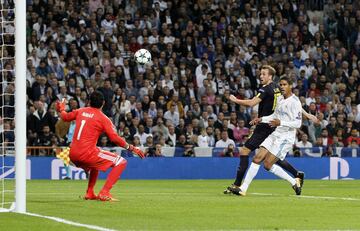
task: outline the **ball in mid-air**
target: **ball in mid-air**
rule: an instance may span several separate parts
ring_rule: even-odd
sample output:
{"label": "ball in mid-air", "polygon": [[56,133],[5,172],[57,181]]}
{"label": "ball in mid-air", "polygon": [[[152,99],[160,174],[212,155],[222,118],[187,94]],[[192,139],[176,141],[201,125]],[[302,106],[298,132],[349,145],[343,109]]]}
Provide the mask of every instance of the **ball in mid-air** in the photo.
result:
{"label": "ball in mid-air", "polygon": [[148,64],[151,60],[151,54],[148,50],[144,49],[138,49],[140,50],[136,51],[134,56],[135,60],[138,64],[143,65]]}

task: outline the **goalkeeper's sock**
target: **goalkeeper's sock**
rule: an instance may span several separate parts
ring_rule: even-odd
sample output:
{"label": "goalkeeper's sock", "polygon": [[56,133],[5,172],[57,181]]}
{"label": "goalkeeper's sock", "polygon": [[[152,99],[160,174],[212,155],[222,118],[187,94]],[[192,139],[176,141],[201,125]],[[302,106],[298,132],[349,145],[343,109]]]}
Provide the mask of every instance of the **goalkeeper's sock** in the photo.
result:
{"label": "goalkeeper's sock", "polygon": [[120,164],[114,167],[110,172],[105,183],[105,184],[102,189],[101,192],[110,192],[110,191],[113,186],[117,181],[121,175],[124,170],[125,170],[127,163],[128,162],[124,159],[123,159]]}
{"label": "goalkeeper's sock", "polygon": [[234,185],[239,186],[240,186],[246,172],[248,168],[249,164],[249,156],[240,156],[240,163],[237,172],[236,177],[236,181],[235,179]]}
{"label": "goalkeeper's sock", "polygon": [[281,168],[278,166],[274,164],[269,171],[271,172],[280,178],[287,180],[292,186],[296,184],[296,180],[293,178],[288,174]]}
{"label": "goalkeeper's sock", "polygon": [[246,192],[248,188],[255,176],[256,176],[259,169],[260,165],[253,162],[252,162],[246,175],[244,181],[241,186],[240,188],[242,192]]}
{"label": "goalkeeper's sock", "polygon": [[290,163],[285,160],[279,160],[275,163],[279,166],[285,170],[289,172],[295,177],[297,177],[298,170],[295,169]]}
{"label": "goalkeeper's sock", "polygon": [[96,183],[98,177],[99,171],[95,169],[91,169],[90,172],[88,184],[88,188],[87,191],[89,192],[94,191],[94,187]]}

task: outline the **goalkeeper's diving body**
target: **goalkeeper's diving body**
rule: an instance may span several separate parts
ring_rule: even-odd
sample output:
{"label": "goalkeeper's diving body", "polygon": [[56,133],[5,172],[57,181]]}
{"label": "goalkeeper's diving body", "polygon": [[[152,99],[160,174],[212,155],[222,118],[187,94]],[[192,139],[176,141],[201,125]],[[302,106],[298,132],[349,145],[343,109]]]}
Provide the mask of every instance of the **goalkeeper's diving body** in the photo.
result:
{"label": "goalkeeper's diving body", "polygon": [[[65,112],[65,102],[56,102],[56,108],[59,113],[62,120],[67,121],[71,121],[76,120],[76,126],[73,139],[70,148],[70,159],[72,163],[89,173],[89,179],[87,191],[84,199],[89,200],[113,201],[115,200],[110,193],[111,188],[115,184],[126,167],[127,161],[118,154],[103,150],[97,147],[96,144],[100,135],[105,132],[111,141],[119,146],[128,150],[138,155],[139,157],[144,158],[144,153],[139,149],[128,143],[118,135],[111,120],[101,111],[104,104],[104,97],[101,92],[95,91],[90,96],[90,107],[85,107],[69,112]],[[112,168],[103,187],[97,196],[93,190],[98,177],[99,171],[105,171],[110,168]]]}

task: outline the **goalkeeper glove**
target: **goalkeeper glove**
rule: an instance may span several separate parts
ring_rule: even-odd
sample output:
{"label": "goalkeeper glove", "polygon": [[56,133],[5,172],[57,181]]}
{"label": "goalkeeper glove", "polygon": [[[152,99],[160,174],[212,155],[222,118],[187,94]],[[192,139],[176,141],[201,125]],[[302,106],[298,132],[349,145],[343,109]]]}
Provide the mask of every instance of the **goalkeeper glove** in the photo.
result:
{"label": "goalkeeper glove", "polygon": [[62,102],[58,101],[56,103],[56,110],[59,112],[65,111],[65,100],[60,101]]}
{"label": "goalkeeper glove", "polygon": [[145,154],[138,148],[130,144],[129,145],[128,150],[134,153],[139,156],[139,157],[143,159],[144,157],[145,159]]}

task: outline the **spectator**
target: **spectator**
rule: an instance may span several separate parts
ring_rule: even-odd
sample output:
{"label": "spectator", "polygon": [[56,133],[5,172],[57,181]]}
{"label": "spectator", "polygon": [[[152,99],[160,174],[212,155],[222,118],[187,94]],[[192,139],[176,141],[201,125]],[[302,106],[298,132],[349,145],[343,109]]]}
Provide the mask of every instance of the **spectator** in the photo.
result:
{"label": "spectator", "polygon": [[112,111],[111,111],[113,99],[114,99],[115,93],[112,89],[111,86],[111,81],[108,79],[107,78],[104,82],[104,86],[97,89],[103,93],[105,101],[105,105],[104,103],[103,110],[104,114],[111,118],[112,114]]}
{"label": "spectator", "polygon": [[1,143],[8,147],[9,146],[14,146],[15,137],[14,130],[12,129],[9,121],[3,122],[3,120],[4,119],[0,118],[0,122],[2,122],[3,123],[0,129],[0,139]]}
{"label": "spectator", "polygon": [[165,111],[164,118],[165,119],[169,121],[174,125],[177,126],[179,125],[179,121],[180,117],[178,112],[175,111],[176,107],[176,105],[177,104],[173,103],[170,108],[171,109],[166,112]]}
{"label": "spectator", "polygon": [[333,136],[333,142],[332,147],[344,147],[344,145],[342,141],[341,142],[342,139],[337,136]]}
{"label": "spectator", "polygon": [[295,146],[298,148],[309,148],[313,147],[312,142],[311,144],[308,140],[308,135],[304,133],[303,135],[302,133],[301,140],[295,143]]}
{"label": "spectator", "polygon": [[197,144],[198,147],[209,147],[210,145],[210,137],[207,135],[206,130],[204,127],[201,131],[201,133],[198,137]]}
{"label": "spectator", "polygon": [[176,135],[174,124],[173,126],[172,124],[168,126],[168,130],[169,132],[168,137],[166,141],[167,144],[172,147],[175,147],[177,140],[177,133]]}
{"label": "spectator", "polygon": [[337,130],[340,127],[337,124],[336,117],[332,116],[330,119],[330,122],[326,127],[330,136],[334,136],[335,135]]}
{"label": "spectator", "polygon": [[164,157],[162,153],[162,148],[161,144],[156,144],[154,148],[148,148],[147,151],[147,157]]}
{"label": "spectator", "polygon": [[216,142],[215,147],[220,147],[224,148],[229,146],[230,144],[234,146],[235,146],[235,142],[232,139],[228,138],[228,134],[225,130],[221,132],[221,139]]}
{"label": "spectator", "polygon": [[100,139],[100,141],[98,145],[100,147],[109,147],[110,146],[109,143],[107,136],[101,136]]}
{"label": "spectator", "polygon": [[360,144],[360,139],[359,134],[357,129],[352,129],[351,132],[351,136],[350,136],[346,139],[346,143],[348,146],[349,147],[355,147],[356,145],[359,146]]}
{"label": "spectator", "polygon": [[239,156],[239,152],[235,147],[234,145],[230,144],[229,144],[220,155],[222,157],[237,157]]}
{"label": "spectator", "polygon": [[143,148],[144,147],[143,144],[140,143],[140,139],[139,136],[134,136],[133,139],[132,144],[136,147]]}
{"label": "spectator", "polygon": [[51,146],[51,142],[52,134],[50,131],[50,127],[48,125],[44,125],[42,129],[42,134],[40,134],[34,144],[36,146]]}
{"label": "spectator", "polygon": [[145,144],[148,136],[152,136],[152,135],[145,132],[144,125],[140,124],[139,124],[137,133],[134,134],[136,135],[133,135],[139,137],[140,141],[140,144],[143,145]]}
{"label": "spectator", "polygon": [[245,127],[245,121],[243,120],[238,120],[236,127],[233,128],[233,132],[234,140],[237,144],[243,144],[244,142],[244,136],[250,135],[249,134],[249,128]]}
{"label": "spectator", "polygon": [[157,120],[157,124],[152,128],[152,132],[156,137],[160,136],[164,136],[166,139],[168,136],[169,132],[167,127],[163,124],[163,120],[162,118],[158,118]]}
{"label": "spectator", "polygon": [[42,102],[38,101],[34,102],[35,110],[33,113],[34,114],[29,115],[27,119],[28,128],[31,132],[39,135],[42,134],[44,126],[55,127],[51,125],[52,123],[53,122],[50,114],[44,110],[44,106]]}
{"label": "spectator", "polygon": [[158,143],[159,144],[162,146],[160,147],[170,147],[166,142],[165,138],[162,136],[160,138],[159,136]]}
{"label": "spectator", "polygon": [[[27,24],[29,28],[27,53],[28,111],[33,110],[31,105],[39,99],[50,106],[43,111],[50,110],[55,97],[69,100],[73,97],[81,108],[86,105],[88,95],[95,90],[103,90],[109,93],[104,110],[115,123],[122,133],[130,128],[132,136],[138,131],[140,124],[146,125],[144,130],[155,137],[162,135],[168,140],[168,127],[163,124],[175,102],[180,123],[174,125],[177,138],[186,133],[186,129],[190,123],[194,134],[207,126],[206,131],[216,141],[221,140],[221,130],[226,116],[236,113],[236,119],[230,120],[236,143],[240,146],[247,134],[238,137],[236,121],[243,120],[246,128],[250,119],[256,115],[257,108],[241,108],[227,102],[226,95],[231,93],[242,99],[251,98],[257,94],[259,67],[267,63],[275,63],[278,77],[288,74],[296,84],[294,93],[298,94],[305,109],[322,119],[320,125],[309,124],[304,120],[303,128],[309,131],[310,142],[314,144],[324,127],[328,132],[328,140],[334,139],[339,130],[338,142],[345,142],[353,129],[357,129],[360,116],[358,91],[359,79],[359,47],[356,37],[358,20],[342,9],[348,6],[342,2],[337,3],[333,15],[332,2],[324,3],[324,17],[308,16],[309,10],[322,8],[318,6],[294,2],[281,4],[269,3],[267,7],[261,7],[260,1],[250,1],[239,8],[242,12],[238,18],[227,14],[238,11],[237,4],[224,4],[220,1],[212,2],[208,7],[203,3],[154,1],[150,6],[147,0],[141,4],[134,0],[122,5],[117,1],[109,1],[105,7],[101,0],[80,1],[76,8],[71,3],[66,9],[62,3],[46,9],[49,16],[45,17],[36,1],[28,3]],[[150,50],[153,58],[149,65],[140,68],[131,58],[134,52],[141,47]],[[12,64],[7,61],[3,65],[5,80],[10,82],[13,77]],[[3,51],[3,57],[11,57],[11,46]],[[28,130],[29,140],[36,138],[37,132]],[[358,4],[353,5],[352,13],[358,10]],[[259,13],[255,13],[252,9],[259,9]],[[185,9],[193,9],[191,14]],[[162,125],[157,125],[160,118]],[[4,86],[3,90],[12,88]],[[151,121],[156,121],[155,127]]]}

